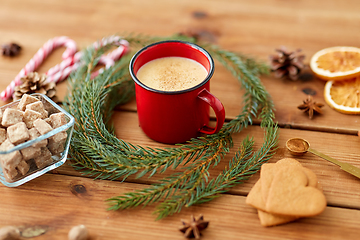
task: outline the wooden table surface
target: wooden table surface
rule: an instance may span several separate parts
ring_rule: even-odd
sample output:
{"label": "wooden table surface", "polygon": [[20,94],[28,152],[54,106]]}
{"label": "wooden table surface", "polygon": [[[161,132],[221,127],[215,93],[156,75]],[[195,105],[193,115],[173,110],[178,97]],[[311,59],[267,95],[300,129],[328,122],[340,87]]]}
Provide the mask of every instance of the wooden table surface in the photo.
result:
{"label": "wooden table surface", "polygon": [[[266,62],[279,46],[283,45],[292,50],[301,48],[306,57],[304,63],[308,64],[311,57],[318,50],[333,46],[360,46],[360,2],[356,0],[304,0],[300,1],[262,0],[190,0],[174,1],[158,0],[154,1],[138,0],[129,1],[59,0],[46,1],[38,0],[0,0],[0,45],[15,41],[23,47],[20,55],[13,58],[0,56],[0,90],[4,89],[46,41],[56,36],[67,36],[75,40],[81,49],[104,37],[114,34],[131,33],[158,36],[167,36],[181,32],[195,32],[205,39],[228,50],[244,53]],[[336,166],[309,153],[296,159],[317,174],[328,203],[325,212],[315,217],[301,219],[293,223],[267,228],[261,226],[255,209],[245,204],[247,194],[259,177],[258,172],[248,181],[231,189],[228,193],[210,202],[184,209],[179,213],[155,222],[154,206],[120,211],[107,211],[106,199],[130,191],[143,188],[159,180],[161,176],[137,179],[129,178],[126,182],[99,180],[84,177],[70,166],[70,160],[54,171],[16,188],[0,187],[0,227],[11,225],[26,228],[46,228],[46,233],[33,239],[67,239],[68,232],[72,226],[83,224],[88,227],[92,239],[185,239],[178,229],[182,220],[201,214],[211,223],[203,233],[202,240],[237,239],[359,239],[360,229],[360,180],[342,171]],[[360,167],[360,138],[356,135],[360,127],[360,116],[338,113],[325,104],[322,114],[311,120],[296,107],[306,98],[306,93],[312,92],[315,101],[325,103],[323,95],[324,82],[312,76],[311,71],[307,68],[305,78],[295,81],[275,78],[271,75],[261,77],[261,81],[272,97],[276,107],[276,120],[280,127],[279,147],[270,162],[291,156],[285,148],[286,139],[293,137],[304,137],[310,142],[312,147],[334,158]],[[216,71],[212,80],[212,91],[224,104],[228,121],[240,113],[243,92],[239,84],[226,69],[216,62]],[[166,146],[148,139],[138,126],[135,99],[114,113],[113,120],[118,137],[137,145],[156,147]],[[215,176],[227,165],[245,135],[254,136],[256,149],[262,145],[263,131],[259,125],[255,124],[234,137],[234,149],[211,173]],[[59,62],[63,49],[54,52],[37,71],[44,72]],[[58,84],[58,94],[62,98],[66,95],[67,81]],[[76,185],[84,187],[81,191],[77,191]]]}

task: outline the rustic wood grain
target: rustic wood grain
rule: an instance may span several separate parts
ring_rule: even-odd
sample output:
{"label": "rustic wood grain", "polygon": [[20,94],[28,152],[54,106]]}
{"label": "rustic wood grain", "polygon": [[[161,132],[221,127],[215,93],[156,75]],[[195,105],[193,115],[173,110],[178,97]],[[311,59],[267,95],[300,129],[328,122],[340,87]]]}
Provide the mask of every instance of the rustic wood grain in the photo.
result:
{"label": "rustic wood grain", "polygon": [[[354,0],[340,3],[335,1],[323,3],[319,0],[314,3],[306,2],[299,4],[294,1],[285,2],[279,1],[226,1],[220,2],[214,1],[204,4],[200,1],[184,1],[180,4],[159,0],[151,4],[144,4],[140,1],[124,2],[102,1],[100,5],[95,1],[64,1],[60,3],[51,3],[39,1],[28,1],[24,3],[18,0],[12,1],[1,2],[0,43],[15,41],[24,46],[21,55],[13,59],[0,57],[0,72],[1,76],[0,89],[4,89],[35,53],[48,39],[61,35],[66,35],[75,40],[80,50],[104,36],[119,33],[137,33],[168,36],[175,33],[186,32],[196,33],[205,39],[213,42],[228,50],[238,51],[268,62],[268,56],[276,53],[275,48],[284,45],[293,50],[301,48],[306,56],[305,63],[309,62],[312,55],[317,51],[323,48],[336,45],[359,46],[359,35],[357,31],[359,17],[356,10],[357,2]],[[305,92],[315,94],[314,99],[324,104],[323,91],[324,82],[310,75],[311,71],[306,69],[306,76],[295,82],[267,77],[261,77],[266,88],[273,97],[277,111],[276,117],[279,124],[295,128],[337,132],[355,134],[358,130],[358,116],[345,115],[337,112],[326,105],[324,109],[324,115],[311,121],[296,108],[307,97]],[[240,86],[221,65],[216,64],[216,71],[212,81],[212,91],[224,104],[228,118],[232,118],[238,114],[242,105]],[[44,72],[60,61],[63,49],[59,49],[44,62],[39,71]],[[60,84],[60,95],[62,98],[66,91],[66,84]],[[133,100],[125,109],[135,110],[135,104]],[[144,14],[139,14],[149,8],[158,9],[154,11],[148,11]],[[122,6],[111,8],[112,4]],[[161,11],[161,15],[153,13]]]}
{"label": "rustic wood grain", "polygon": [[[52,37],[65,35],[75,40],[80,51],[101,38],[114,34],[127,34],[131,33],[160,36],[169,36],[175,33],[190,33],[220,46],[225,49],[243,53],[268,63],[268,56],[276,53],[275,49],[282,45],[292,50],[300,48],[306,56],[305,63],[309,63],[311,56],[320,49],[339,45],[359,47],[360,2],[356,0],[337,1],[333,0],[304,1],[254,0],[166,1],[80,0],[76,1],[64,0],[45,1],[39,0],[1,0],[0,5],[0,45],[15,41],[23,47],[20,55],[13,58],[0,56],[0,91],[5,88],[45,42]],[[261,227],[255,210],[245,204],[245,197],[259,176],[255,175],[243,184],[235,187],[228,193],[209,203],[185,209],[180,213],[160,221],[154,221],[154,206],[123,211],[108,212],[104,199],[129,191],[146,187],[163,177],[178,170],[170,171],[164,175],[138,179],[132,176],[126,182],[93,180],[83,176],[69,165],[70,161],[50,173],[17,188],[0,187],[0,226],[13,225],[21,227],[43,227],[48,230],[45,234],[34,239],[65,239],[71,227],[83,223],[90,229],[91,239],[185,239],[178,230],[180,219],[189,219],[190,215],[204,214],[211,226],[203,232],[203,239],[357,239],[360,214],[360,180],[342,171],[336,166],[309,153],[297,158],[303,165],[311,169],[317,174],[328,202],[328,208],[319,216],[300,220],[293,223],[271,228]],[[359,116],[344,115],[324,105],[322,115],[316,115],[312,121],[296,107],[311,93],[316,101],[325,103],[323,93],[324,82],[315,78],[308,67],[298,81],[275,78],[271,75],[259,77],[275,103],[277,121],[280,127],[279,147],[271,162],[291,156],[285,148],[285,141],[291,137],[302,137],[307,139],[313,148],[334,158],[360,167],[360,138],[355,135],[359,129]],[[223,66],[215,61],[215,73],[211,81],[211,90],[224,104],[228,121],[238,115],[241,110],[244,91],[239,84]],[[128,103],[119,107],[114,114],[113,120],[117,136],[134,144],[152,147],[169,147],[149,140],[140,129],[137,122],[135,98]],[[234,149],[216,168],[210,170],[211,176],[215,176],[226,166],[245,135],[254,136],[256,150],[261,146],[264,132],[255,120],[255,125],[234,136]],[[60,61],[64,48],[55,50],[38,70],[42,74]],[[67,81],[57,84],[59,97],[63,99],[66,93]]]}
{"label": "rustic wood grain", "polygon": [[7,188],[0,185],[0,190],[2,194],[0,209],[1,213],[0,226],[14,225],[20,228],[39,227],[47,229],[46,233],[36,238],[40,240],[47,239],[64,239],[71,227],[75,225],[82,224],[87,225],[92,239],[128,239],[132,238],[141,239],[185,239],[178,230],[181,225],[180,219],[188,220],[192,214],[196,216],[203,214],[206,220],[210,221],[209,227],[203,233],[203,239],[215,240],[222,239],[248,239],[287,239],[295,237],[297,239],[322,239],[326,238],[333,239],[356,239],[358,232],[358,221],[360,214],[359,210],[329,207],[321,214],[315,217],[301,219],[293,223],[272,228],[265,228],[260,225],[255,209],[245,204],[245,197],[239,196],[226,195],[211,202],[185,209],[180,213],[159,221],[154,221],[155,216],[150,214],[155,210],[155,206],[121,211],[106,211],[107,206],[103,200],[122,193],[139,189],[140,185],[136,184],[93,180],[84,178],[46,174],[42,177],[17,188]]}
{"label": "rustic wood grain", "polygon": [[[290,157],[296,158],[306,167],[310,168],[317,174],[330,205],[353,207],[360,209],[360,194],[358,190],[360,183],[359,179],[341,170],[337,166],[309,153],[302,156],[294,156],[286,149],[285,144],[289,138],[298,137],[308,140],[311,145],[311,147],[340,161],[350,163],[360,168],[359,158],[360,154],[360,138],[356,136],[308,131],[299,130],[281,129],[279,139],[278,148],[271,162],[275,162],[283,158]],[[138,125],[136,113],[116,112],[113,117],[113,123],[115,127],[115,134],[120,138],[140,145],[153,147],[156,143],[145,136]],[[210,171],[211,175],[215,176],[220,173],[228,163],[240,145],[242,140],[247,136],[254,137],[255,143],[254,149],[257,150],[262,146],[264,131],[259,127],[248,127],[250,128],[234,136],[234,146],[231,153],[227,155],[220,165]],[[240,185],[231,191],[239,194],[246,195],[259,176],[255,176],[250,180],[250,184]],[[141,180],[147,182],[152,180],[145,178]],[[169,145],[162,145],[162,147],[169,147]],[[126,128],[122,126],[132,126]]]}
{"label": "rustic wood grain", "polygon": [[[308,140],[313,148],[338,160],[352,164],[355,166],[360,167],[359,159],[360,151],[358,147],[360,143],[360,138],[356,136],[351,136],[343,134],[338,134],[288,129],[281,129],[277,152],[269,162],[275,162],[283,158],[291,157],[296,159],[304,165],[314,171],[317,175],[330,206],[338,206],[355,208],[360,209],[360,194],[358,190],[360,183],[359,179],[343,171],[337,166],[309,153],[302,156],[294,156],[286,149],[285,144],[289,138],[298,137]],[[142,146],[166,148],[173,145],[160,144],[153,141],[146,136],[138,125],[137,117],[136,113],[126,112],[115,112],[113,116],[113,123],[115,127],[115,133],[117,137],[131,143]],[[234,146],[231,151],[220,163],[217,167],[210,169],[210,179],[217,176],[228,164],[230,160],[234,157],[235,152],[239,147],[243,139],[247,136],[254,137],[255,143],[254,149],[257,150],[262,146],[264,130],[257,126],[253,126],[233,136]],[[126,181],[135,183],[148,184],[155,183],[164,177],[182,170],[179,168],[176,170],[169,169],[166,173],[160,174],[156,174],[151,178],[144,177],[139,179],[134,176],[130,176]],[[257,173],[248,181],[231,189],[230,193],[238,195],[246,196],[259,177]],[[73,170],[69,162],[54,171],[57,173],[76,176],[80,176],[80,173]]]}

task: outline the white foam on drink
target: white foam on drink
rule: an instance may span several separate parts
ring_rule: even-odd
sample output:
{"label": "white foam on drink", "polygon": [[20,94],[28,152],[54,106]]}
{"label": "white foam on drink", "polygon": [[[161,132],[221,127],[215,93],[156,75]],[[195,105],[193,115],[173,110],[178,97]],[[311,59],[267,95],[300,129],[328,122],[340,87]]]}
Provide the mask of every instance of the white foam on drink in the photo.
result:
{"label": "white foam on drink", "polygon": [[164,91],[178,91],[188,89],[193,87],[199,84],[204,81],[208,73],[204,66],[197,62],[191,59],[182,57],[165,57],[161,58],[155,59],[145,64],[139,69],[137,73],[137,77],[142,83],[151,88]]}

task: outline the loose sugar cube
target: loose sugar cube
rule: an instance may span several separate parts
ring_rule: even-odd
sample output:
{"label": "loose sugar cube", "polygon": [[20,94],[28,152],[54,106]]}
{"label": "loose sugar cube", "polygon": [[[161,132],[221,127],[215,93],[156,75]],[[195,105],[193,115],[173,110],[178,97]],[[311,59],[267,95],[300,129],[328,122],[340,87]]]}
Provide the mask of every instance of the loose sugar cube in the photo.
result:
{"label": "loose sugar cube", "polygon": [[35,147],[31,146],[26,148],[25,148],[21,150],[20,151],[22,155],[23,159],[24,160],[26,161],[31,159],[34,158],[39,157],[41,154],[41,148],[39,147]]}
{"label": "loose sugar cube", "polygon": [[50,125],[51,126],[52,126],[52,122],[50,118],[45,118],[44,121]]}
{"label": "loose sugar cube", "polygon": [[42,168],[46,166],[51,164],[53,160],[52,160],[51,156],[52,156],[51,152],[46,147],[42,147],[44,148],[41,148],[41,155],[39,157],[35,158],[34,159],[35,163],[38,168]]}
{"label": "loose sugar cube", "polygon": [[[13,151],[13,152],[6,154],[2,154],[0,158],[1,165],[5,168],[9,169],[13,169],[19,164],[22,159],[22,156],[20,152],[18,151]],[[7,139],[0,145],[0,151],[5,151],[9,150],[15,146]]]}
{"label": "loose sugar cube", "polygon": [[18,175],[18,171],[14,168],[15,169],[5,169],[7,168],[3,169],[4,176],[5,178],[8,182],[12,182],[16,177]]}
{"label": "loose sugar cube", "polygon": [[23,175],[24,175],[29,171],[30,167],[30,165],[25,161],[21,161],[16,168],[17,168],[18,171]]}
{"label": "loose sugar cube", "polygon": [[60,112],[61,113],[57,113],[50,115],[51,125],[54,129],[66,124],[67,122],[66,118],[64,113]]}
{"label": "loose sugar cube", "polygon": [[44,108],[43,103],[40,101],[39,101],[26,105],[26,109],[28,109],[38,112],[42,115],[42,119],[44,119],[48,117],[48,113]]}
{"label": "loose sugar cube", "polygon": [[52,141],[59,143],[60,142],[65,142],[65,141],[67,137],[67,133],[63,131],[64,132],[60,132],[49,138],[49,142]]}
{"label": "loose sugar cube", "polygon": [[0,124],[2,122],[3,114],[4,110],[2,109],[0,109]]}
{"label": "loose sugar cube", "polygon": [[7,127],[23,121],[23,113],[20,111],[15,109],[9,108],[8,108],[4,111],[1,124],[5,127]]}
{"label": "loose sugar cube", "polygon": [[65,142],[60,143],[50,142],[49,141],[48,148],[51,152],[51,153],[55,155],[61,153],[65,150]]}
{"label": "loose sugar cube", "polygon": [[42,135],[43,135],[49,132],[54,129],[47,123],[47,122],[42,119],[37,119],[33,122],[34,126],[38,132]]}
{"label": "loose sugar cube", "polygon": [[51,153],[55,155],[56,154],[63,152],[65,150],[65,146],[66,138],[65,140],[60,142],[56,142],[51,139],[49,139],[49,142],[47,146],[48,148],[51,152]]}
{"label": "loose sugar cube", "polygon": [[7,137],[7,133],[5,129],[4,128],[0,128],[0,144],[1,144],[5,141]]}
{"label": "loose sugar cube", "polygon": [[18,105],[18,109],[22,111],[25,111],[26,107],[26,105],[39,101],[40,101],[40,100],[27,94],[24,94],[21,99]]}
{"label": "loose sugar cube", "polygon": [[29,139],[30,136],[29,135],[28,130],[25,123],[24,122],[20,122],[7,128],[7,134],[9,139],[11,143],[16,144],[18,144],[24,142]]}
{"label": "loose sugar cube", "polygon": [[60,153],[64,151],[64,146],[67,138],[67,134],[65,131],[61,131],[63,132],[58,133],[53,136],[49,138],[48,145],[49,150],[54,154],[56,154]]}
{"label": "loose sugar cube", "polygon": [[[33,140],[39,137],[40,135],[40,133],[34,128],[32,128],[28,130],[30,137],[30,139],[28,140]],[[32,147],[46,147],[47,143],[48,145],[48,141],[49,140],[45,139],[43,140],[42,140],[33,144]]]}
{"label": "loose sugar cube", "polygon": [[42,115],[38,112],[28,109],[26,109],[23,116],[25,117],[23,119],[27,127],[28,128],[32,128],[33,126],[33,122],[37,119],[42,118]]}

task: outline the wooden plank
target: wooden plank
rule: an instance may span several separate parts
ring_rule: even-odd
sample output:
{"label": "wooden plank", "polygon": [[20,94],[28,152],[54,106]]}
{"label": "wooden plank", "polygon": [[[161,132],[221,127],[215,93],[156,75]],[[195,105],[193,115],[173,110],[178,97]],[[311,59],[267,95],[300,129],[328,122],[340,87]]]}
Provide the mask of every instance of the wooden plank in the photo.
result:
{"label": "wooden plank", "polygon": [[302,219],[296,222],[271,228],[265,228],[260,225],[255,209],[245,204],[245,197],[225,195],[209,203],[184,209],[180,214],[176,214],[160,221],[154,221],[155,216],[150,214],[155,210],[154,206],[120,211],[106,211],[107,207],[104,200],[130,190],[137,189],[142,186],[135,184],[106,181],[92,180],[84,178],[46,174],[46,175],[18,188],[8,188],[0,185],[1,198],[0,203],[0,226],[14,225],[22,228],[37,227],[47,228],[47,232],[35,239],[65,239],[70,228],[81,223],[87,226],[91,235],[91,239],[128,239],[132,238],[141,239],[185,239],[178,230],[181,225],[180,219],[188,220],[192,214],[196,216],[203,213],[205,220],[210,221],[209,227],[203,233],[202,239],[243,239],[252,239],[256,238],[267,239],[325,239],[356,239],[358,231],[358,220],[360,216],[360,212],[355,210],[329,207],[317,217]]}
{"label": "wooden plank", "polygon": [[[103,1],[100,8],[96,1],[80,1],[71,4],[71,8],[60,3],[44,3],[40,1],[3,1],[0,16],[1,42],[17,41],[23,48],[22,53],[16,58],[0,58],[0,89],[4,89],[35,53],[47,40],[56,36],[60,33],[67,35],[76,41],[81,49],[101,38],[117,32],[134,32],[155,35],[169,35],[179,32],[191,31],[199,34],[227,49],[247,54],[266,62],[269,55],[275,54],[275,48],[285,44],[291,49],[302,48],[306,58],[305,63],[309,62],[311,56],[317,51],[325,47],[340,45],[358,46],[360,35],[356,32],[358,15],[356,9],[357,0],[349,0],[346,5],[334,2],[324,4],[320,1],[298,4],[296,12],[292,11],[292,4],[280,4],[276,1],[231,1],[204,3],[200,1],[185,1],[181,4],[165,1],[158,1],[159,10],[149,13],[147,9],[153,5],[145,4],[141,1],[124,4],[122,8],[112,8],[113,1]],[[338,113],[327,106],[324,107],[324,115],[311,121],[300,111],[296,108],[305,98],[304,89],[310,89],[316,93],[315,100],[325,103],[322,95],[324,82],[315,78],[302,80],[295,82],[276,79],[272,77],[261,77],[262,81],[274,100],[277,111],[276,116],[280,124],[295,128],[343,132],[354,134],[358,129],[358,116],[350,116]],[[242,104],[242,92],[239,85],[227,71],[217,63],[215,74],[212,81],[212,91],[224,104],[228,118],[233,118],[240,112]],[[39,72],[43,72],[61,61],[62,48],[45,61]],[[65,94],[66,84],[59,84],[61,99]],[[135,102],[133,101],[124,108],[135,111]],[[114,22],[127,24],[108,24],[109,19]],[[165,8],[160,18],[156,13]],[[146,9],[147,15],[138,14]],[[334,32],[334,26],[347,26],[338,28]],[[27,24],[23,24],[25,14]],[[45,21],[39,16],[46,17]],[[67,17],[63,17],[64,12]],[[133,21],[128,19],[138,19]]]}
{"label": "wooden plank", "polygon": [[[359,125],[360,117],[357,115],[349,115],[340,113],[333,109],[325,102],[324,95],[324,90],[325,82],[314,77],[310,71],[306,71],[303,78],[301,78],[297,81],[293,81],[285,79],[277,79],[271,75],[267,76],[261,76],[260,79],[265,88],[269,93],[274,103],[276,120],[280,126],[289,128],[344,133],[356,135],[360,128]],[[241,90],[241,86],[233,76],[222,66],[217,63],[216,67],[216,71],[211,81],[211,92],[218,97],[225,107],[226,115],[227,119],[232,119],[242,112],[244,90]],[[314,101],[325,104],[321,109],[323,114],[315,114],[314,119],[309,119],[308,115],[297,108],[306,99],[308,94],[313,96]],[[120,107],[119,109],[126,110],[136,111],[136,103],[134,98],[130,103]],[[211,112],[211,116],[215,118],[214,112]],[[254,122],[259,124],[259,121]]]}
{"label": "wooden plank", "polygon": [[[268,62],[268,56],[274,54],[277,47],[284,45],[293,50],[301,47],[306,56],[305,63],[309,62],[311,56],[320,49],[336,45],[359,46],[360,34],[358,30],[360,17],[358,0],[334,1],[307,1],[247,0],[199,1],[186,0],[180,1],[145,1],[81,0],[77,1],[3,0],[0,5],[0,44],[16,41],[23,47],[22,53],[16,58],[0,57],[0,89],[4,89],[41,46],[49,39],[61,35],[66,35],[75,40],[81,50],[102,37],[117,33],[136,33],[167,36],[181,32],[192,32],[226,49],[247,54]],[[357,239],[359,220],[359,180],[320,158],[307,154],[297,159],[317,174],[329,204],[324,213],[314,218],[303,219],[297,222],[273,228],[262,228],[254,210],[245,204],[245,196],[258,178],[258,173],[245,183],[234,188],[227,194],[209,203],[185,209],[180,213],[159,222],[154,221],[153,207],[114,212],[107,212],[103,199],[147,186],[169,173],[149,179],[130,177],[126,183],[93,180],[81,176],[67,164],[53,172],[58,174],[48,174],[17,188],[0,187],[0,227],[7,225],[26,226],[49,226],[48,233],[36,239],[65,239],[70,227],[82,223],[89,227],[93,239],[185,239],[177,229],[181,218],[188,219],[191,214],[197,215],[201,213],[210,221],[210,228],[204,231],[204,239]],[[308,75],[295,82],[277,79],[271,76],[260,78],[273,98],[276,109],[276,119],[281,126],[278,150],[271,162],[291,156],[283,146],[289,137],[304,137],[310,141],[312,147],[339,160],[360,166],[358,159],[360,138],[354,135],[358,130],[359,116],[343,115],[325,106],[323,115],[317,116],[312,120],[296,108],[305,98],[307,93],[314,93],[315,101],[324,102],[322,90],[325,83]],[[211,85],[212,92],[224,103],[228,119],[234,118],[240,111],[242,104],[242,93],[239,83],[221,66],[216,62],[216,70]],[[135,144],[156,147],[166,147],[148,139],[137,125],[135,100],[121,107],[127,111],[116,112],[114,118],[118,137]],[[264,131],[255,125],[234,137],[234,151],[246,135],[254,136],[256,150],[261,146]],[[43,72],[60,62],[63,48],[54,52],[38,71]],[[215,177],[227,164],[235,152],[231,152],[218,166],[209,172]],[[58,84],[60,98],[64,97],[66,90],[66,82]],[[347,133],[337,134],[325,132]]]}
{"label": "wooden plank", "polygon": [[[360,167],[358,159],[360,155],[360,150],[358,146],[360,142],[360,138],[356,136],[317,132],[300,130],[286,129],[280,129],[278,148],[275,155],[269,162],[275,162],[283,158],[290,157],[296,158],[301,163],[315,172],[323,188],[323,190],[330,206],[340,206],[360,209],[360,194],[358,190],[360,186],[360,180],[357,178],[341,170],[336,166],[318,157],[308,153],[303,156],[292,156],[284,146],[288,138],[299,137],[304,138],[310,142],[311,147],[340,161],[350,163],[355,166]],[[138,125],[136,114],[127,112],[115,112],[113,118],[116,135],[120,138],[133,144],[138,145],[152,147],[171,147],[172,145],[159,144],[147,138]],[[234,146],[232,150],[218,166],[210,170],[211,177],[217,176],[228,164],[230,159],[234,158],[234,153],[240,145],[242,140],[247,136],[254,137],[255,143],[254,149],[258,150],[263,142],[264,131],[259,127],[253,126],[234,136]],[[231,194],[246,196],[249,191],[259,177],[256,173],[250,180],[231,189]],[[150,178],[145,177],[138,179],[133,176],[129,177],[126,181],[146,184],[150,184],[170,174],[180,171],[180,169],[174,170],[168,169],[166,173],[162,174],[157,174]],[[68,163],[56,170],[57,173],[69,175],[79,175]]]}

